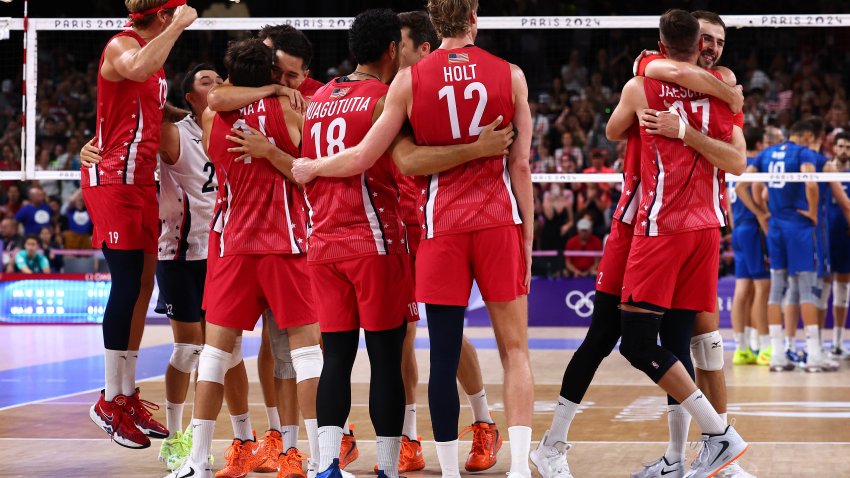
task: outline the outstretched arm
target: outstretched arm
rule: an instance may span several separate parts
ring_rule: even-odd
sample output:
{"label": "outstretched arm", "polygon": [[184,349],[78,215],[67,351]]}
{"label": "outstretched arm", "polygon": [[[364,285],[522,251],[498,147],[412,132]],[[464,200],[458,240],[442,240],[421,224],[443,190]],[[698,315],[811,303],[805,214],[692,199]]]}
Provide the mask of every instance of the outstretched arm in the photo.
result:
{"label": "outstretched arm", "polygon": [[513,141],[514,134],[512,124],[499,130],[495,129],[503,122],[500,115],[495,121],[484,128],[474,143],[444,146],[417,146],[412,132],[408,127],[404,128],[396,138],[390,148],[393,160],[401,173],[408,176],[427,175],[442,172],[464,163],[480,158],[508,154],[508,148]]}
{"label": "outstretched arm", "polygon": [[511,65],[512,85],[514,97],[514,123],[517,130],[517,137],[510,149],[509,155],[508,168],[511,180],[511,187],[516,197],[517,203],[522,221],[522,228],[524,243],[524,250],[526,265],[525,284],[527,288],[530,284],[531,274],[531,253],[533,244],[534,214],[533,189],[531,180],[530,153],[533,129],[528,97],[528,88],[523,71],[517,65]]}
{"label": "outstretched arm", "polygon": [[304,113],[306,103],[301,93],[296,90],[277,84],[271,84],[260,87],[247,87],[233,86],[228,81],[211,89],[207,97],[208,105],[210,109],[216,112],[232,111],[246,106],[269,96],[285,96],[289,98],[292,109]]}
{"label": "outstretched arm", "polygon": [[407,104],[412,94],[411,78],[409,69],[404,69],[398,73],[390,86],[388,93],[383,102],[383,110],[362,141],[357,145],[331,156],[314,160],[301,158],[295,161],[293,168],[293,174],[298,182],[305,184],[318,176],[329,177],[346,177],[361,173],[373,165],[384,152],[386,152],[401,129],[407,117]]}

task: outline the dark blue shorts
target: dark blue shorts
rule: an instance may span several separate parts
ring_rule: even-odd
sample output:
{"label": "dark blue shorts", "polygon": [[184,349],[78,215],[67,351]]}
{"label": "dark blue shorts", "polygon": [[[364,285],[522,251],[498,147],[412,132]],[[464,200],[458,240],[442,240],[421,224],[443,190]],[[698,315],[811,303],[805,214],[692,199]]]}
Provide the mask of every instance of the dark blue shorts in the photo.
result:
{"label": "dark blue shorts", "polygon": [[200,322],[203,315],[202,304],[206,274],[206,259],[196,261],[157,261],[156,278],[159,289],[159,295],[155,311],[164,314],[170,319],[182,322]]}

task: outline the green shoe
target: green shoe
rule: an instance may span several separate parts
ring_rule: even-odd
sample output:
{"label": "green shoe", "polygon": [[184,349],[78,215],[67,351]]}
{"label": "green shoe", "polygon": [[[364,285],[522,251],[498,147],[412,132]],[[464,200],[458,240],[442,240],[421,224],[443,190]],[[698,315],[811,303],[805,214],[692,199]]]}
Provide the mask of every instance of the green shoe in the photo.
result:
{"label": "green shoe", "polygon": [[756,355],[752,351],[748,349],[746,350],[735,350],[733,357],[733,365],[747,365],[756,363],[757,359]]}
{"label": "green shoe", "polygon": [[[177,470],[182,463],[180,460],[180,465],[174,466],[175,461],[175,457],[182,454],[184,447],[184,436],[182,432],[178,431],[170,438],[166,438],[162,442],[159,454],[159,461],[166,463],[167,468],[172,471]],[[186,454],[183,454],[183,461],[185,461]]]}
{"label": "green shoe", "polygon": [[760,351],[756,360],[757,365],[769,366],[772,354],[772,346],[768,347],[763,347]]}
{"label": "green shoe", "polygon": [[[170,469],[173,471],[180,468],[191,453],[193,436],[191,423],[182,434],[181,441],[175,445],[175,452],[171,456],[171,460],[167,463]],[[211,453],[209,456],[209,463],[212,467],[214,463],[214,458]]]}

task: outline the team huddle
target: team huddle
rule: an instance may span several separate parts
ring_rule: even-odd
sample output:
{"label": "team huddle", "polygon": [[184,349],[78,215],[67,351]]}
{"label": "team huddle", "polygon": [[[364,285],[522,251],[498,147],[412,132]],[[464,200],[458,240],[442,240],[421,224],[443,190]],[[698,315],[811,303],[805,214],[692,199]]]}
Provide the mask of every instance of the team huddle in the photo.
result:
{"label": "team huddle", "polygon": [[[610,139],[627,140],[624,189],[599,270],[593,319],[588,334],[567,367],[552,424],[532,452],[533,381],[529,357],[527,299],[530,289],[533,206],[529,160],[532,132],[526,80],[520,68],[476,47],[477,0],[428,0],[426,12],[395,13],[381,8],[358,14],[349,31],[349,47],[357,66],[352,73],[323,84],[308,77],[313,47],[303,33],[289,26],[265,26],[256,38],[231,42],[224,55],[225,76],[203,63],[187,71],[181,90],[190,112],[172,124],[162,67],[173,45],[198,15],[184,0],[127,0],[131,27],[109,40],[99,63],[97,137],[82,150],[83,195],[94,223],[93,241],[109,262],[113,283],[103,323],[107,385],[89,415],[116,443],[129,448],[149,448],[150,437],[163,439],[160,456],[174,478],[212,477],[211,441],[222,402],[226,400],[234,434],[216,478],[242,477],[251,472],[275,472],[281,478],[350,476],[343,469],[360,455],[350,424],[351,376],[362,328],[370,364],[369,414],[377,436],[374,473],[391,478],[426,467],[416,426],[417,364],[413,349],[419,302],[425,304],[430,342],[429,409],[442,476],[459,477],[459,380],[473,410],[473,443],[464,467],[469,473],[493,468],[504,438],[491,418],[475,350],[463,334],[464,313],[474,279],[488,308],[503,367],[511,478],[530,478],[529,456],[543,478],[569,478],[567,432],[597,368],[621,339],[620,353],[668,393],[670,442],[664,456],[631,476],[750,476],[736,462],[749,446],[727,422],[722,348],[716,307],[720,228],[727,225],[725,172],[740,174],[747,167],[741,93],[730,70],[716,66],[725,42],[725,27],[716,13],[670,10],[660,18],[660,54],[642,54],[606,129]],[[742,182],[734,189],[757,225],[768,220],[796,222],[785,229],[805,240],[799,222],[811,219],[812,263],[787,263],[775,271],[772,248],[769,322],[791,276],[798,285],[807,333],[818,333],[814,294],[822,262],[815,254],[819,210],[817,185],[787,200],[771,184],[766,204],[757,190]],[[135,384],[135,367],[154,276],[160,287],[159,310],[170,318],[175,343],[166,374],[166,425],[157,422]],[[248,378],[241,352],[243,331],[251,331],[263,316],[263,336],[257,367],[270,426],[258,440],[248,412]],[[789,143],[750,167],[772,170],[781,150],[787,168],[825,168]],[[691,416],[703,431],[702,450],[687,470],[685,448]],[[193,370],[197,370],[192,419],[184,430],[183,411]],[[809,348],[807,367],[834,371],[833,363]],[[836,210],[850,217],[846,194],[839,184],[833,189]],[[299,414],[303,419],[310,453],[298,451]],[[836,290],[847,287],[847,273],[837,269]],[[749,223],[735,212],[736,234]],[[763,268],[748,278],[766,280]]]}

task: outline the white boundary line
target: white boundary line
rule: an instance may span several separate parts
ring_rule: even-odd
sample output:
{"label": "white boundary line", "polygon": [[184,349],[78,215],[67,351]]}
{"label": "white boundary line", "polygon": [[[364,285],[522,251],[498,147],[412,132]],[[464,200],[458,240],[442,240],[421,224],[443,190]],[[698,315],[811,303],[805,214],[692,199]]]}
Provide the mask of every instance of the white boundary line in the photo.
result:
{"label": "white boundary line", "polygon": [[[69,441],[76,442],[93,442],[110,441],[110,437],[100,438],[25,438],[3,437],[0,442],[14,441],[65,442]],[[788,442],[766,441],[747,441],[751,445],[762,445],[775,446],[779,445],[800,446],[850,445],[850,442],[808,442],[800,441]],[[572,440],[569,442],[573,444],[604,445],[618,444],[625,445],[650,445],[667,444],[667,441],[578,441]],[[377,440],[367,440],[358,438],[357,443],[374,444]],[[233,439],[214,439],[213,442],[226,443],[230,443]],[[428,444],[436,443],[432,440],[422,440],[421,443]],[[472,443],[472,440],[460,440],[459,443]],[[509,443],[509,440],[505,440],[504,443]],[[301,442],[306,442],[306,440],[298,440]]]}

